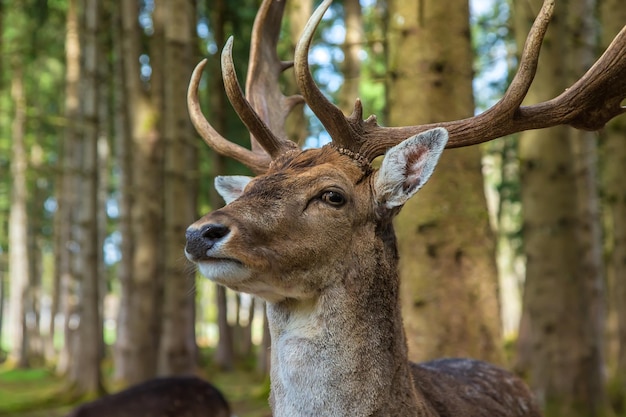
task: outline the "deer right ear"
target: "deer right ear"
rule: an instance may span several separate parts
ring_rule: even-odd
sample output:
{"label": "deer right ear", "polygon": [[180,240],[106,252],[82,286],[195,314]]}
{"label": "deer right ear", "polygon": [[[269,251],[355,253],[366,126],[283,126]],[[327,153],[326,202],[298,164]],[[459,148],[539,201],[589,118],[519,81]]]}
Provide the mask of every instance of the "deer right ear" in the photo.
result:
{"label": "deer right ear", "polygon": [[411,197],[424,185],[431,175],[447,142],[448,132],[442,128],[435,128],[411,137],[388,150],[375,179],[374,184],[377,202],[389,209],[402,206]]}
{"label": "deer right ear", "polygon": [[252,177],[244,176],[217,176],[215,179],[215,187],[217,191],[222,197],[227,204],[228,204],[242,195],[246,186],[252,179]]}

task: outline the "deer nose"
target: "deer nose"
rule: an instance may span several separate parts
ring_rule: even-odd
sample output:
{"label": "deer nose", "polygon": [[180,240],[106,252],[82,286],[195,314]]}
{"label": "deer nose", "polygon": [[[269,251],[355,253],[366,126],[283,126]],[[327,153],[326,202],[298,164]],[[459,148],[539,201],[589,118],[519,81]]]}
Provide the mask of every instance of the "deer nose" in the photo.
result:
{"label": "deer nose", "polygon": [[199,228],[195,227],[189,227],[186,232],[186,237],[187,241],[186,246],[186,252],[196,260],[208,259],[207,252],[219,241],[230,233],[230,229],[226,226],[221,224],[206,224]]}

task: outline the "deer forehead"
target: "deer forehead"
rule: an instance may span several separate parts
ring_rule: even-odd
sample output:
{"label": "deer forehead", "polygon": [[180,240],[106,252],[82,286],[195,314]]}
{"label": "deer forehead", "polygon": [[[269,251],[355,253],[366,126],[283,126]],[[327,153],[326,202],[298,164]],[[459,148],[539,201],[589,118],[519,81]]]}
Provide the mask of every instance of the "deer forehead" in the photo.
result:
{"label": "deer forehead", "polygon": [[363,183],[366,175],[356,161],[347,156],[342,155],[328,147],[313,149],[295,153],[275,161],[268,173],[257,177],[251,181],[245,190],[245,194],[254,194],[269,195],[275,193],[296,199],[300,198],[310,198],[309,194],[318,192],[328,187],[337,186],[347,193],[353,193],[359,184]]}

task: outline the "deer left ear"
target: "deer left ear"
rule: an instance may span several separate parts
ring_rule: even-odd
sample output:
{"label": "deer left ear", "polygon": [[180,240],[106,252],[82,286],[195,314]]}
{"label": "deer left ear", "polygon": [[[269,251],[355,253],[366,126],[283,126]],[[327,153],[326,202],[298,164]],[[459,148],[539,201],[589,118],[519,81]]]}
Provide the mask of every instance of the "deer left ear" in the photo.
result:
{"label": "deer left ear", "polygon": [[238,198],[243,193],[246,186],[252,179],[251,177],[234,175],[232,176],[217,176],[214,183],[217,190],[227,204]]}
{"label": "deer left ear", "polygon": [[448,132],[442,128],[436,128],[408,138],[399,144],[388,150],[374,181],[376,200],[379,204],[389,209],[402,206],[411,197],[424,185],[431,175],[448,140]]}

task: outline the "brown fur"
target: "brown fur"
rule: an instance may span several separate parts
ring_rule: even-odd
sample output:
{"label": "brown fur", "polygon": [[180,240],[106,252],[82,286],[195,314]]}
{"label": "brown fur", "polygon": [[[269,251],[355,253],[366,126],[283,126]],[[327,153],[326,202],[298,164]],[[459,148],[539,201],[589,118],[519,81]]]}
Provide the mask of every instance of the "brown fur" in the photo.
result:
{"label": "brown fur", "polygon": [[67,417],[230,417],[230,408],[227,402],[220,392],[209,383],[199,378],[182,376],[184,377],[170,377],[153,379],[131,387],[119,392],[82,405],[71,412]]}
{"label": "brown fur", "polygon": [[[207,215],[189,228],[187,254],[208,277],[233,289],[257,294],[268,300],[268,315],[272,340],[271,402],[275,417],[309,416],[534,417],[541,416],[523,382],[508,372],[483,362],[464,360],[447,360],[415,365],[409,363],[399,301],[398,257],[392,219],[400,207],[388,208],[377,202],[375,173],[364,172],[357,162],[329,147],[289,154],[273,162],[269,172],[252,180],[240,197],[221,209]],[[209,225],[226,227],[229,234],[205,241],[201,236]],[[321,196],[328,190],[343,193],[346,203],[339,206],[325,203]]]}

